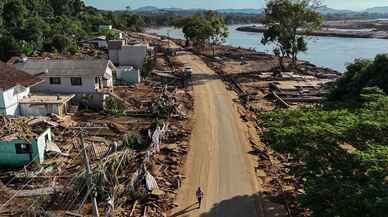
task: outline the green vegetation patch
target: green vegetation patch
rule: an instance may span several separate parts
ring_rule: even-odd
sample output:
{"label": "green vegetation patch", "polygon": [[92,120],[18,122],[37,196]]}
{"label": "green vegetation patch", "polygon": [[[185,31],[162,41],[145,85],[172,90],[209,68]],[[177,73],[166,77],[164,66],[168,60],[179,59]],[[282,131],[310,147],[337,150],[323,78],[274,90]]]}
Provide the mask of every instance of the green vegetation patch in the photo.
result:
{"label": "green vegetation patch", "polygon": [[327,217],[339,216],[344,217],[359,216],[382,217],[388,212],[388,207],[383,204],[388,204],[388,98],[381,90],[374,88],[368,88],[361,91],[361,106],[356,109],[328,109],[321,107],[306,107],[294,109],[277,111],[269,113],[259,114],[259,125],[264,128],[263,140],[275,150],[285,154],[289,154],[301,164],[290,171],[300,180],[305,180],[304,185],[305,193],[299,197],[302,206],[308,208],[312,211],[312,216]]}

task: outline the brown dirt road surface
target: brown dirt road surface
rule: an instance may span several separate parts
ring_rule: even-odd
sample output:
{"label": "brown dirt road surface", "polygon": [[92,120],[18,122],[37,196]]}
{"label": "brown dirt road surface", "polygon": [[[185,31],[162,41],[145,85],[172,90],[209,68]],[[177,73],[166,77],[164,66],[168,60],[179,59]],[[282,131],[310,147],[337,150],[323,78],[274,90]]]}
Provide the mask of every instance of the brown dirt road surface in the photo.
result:
{"label": "brown dirt road surface", "polygon": [[[254,172],[254,160],[248,153],[250,149],[246,127],[241,120],[235,104],[233,102],[233,93],[227,91],[223,82],[200,58],[194,55],[186,54],[178,57],[181,62],[191,64],[193,68],[194,102],[194,123],[191,141],[191,149],[185,167],[186,178],[177,196],[178,207],[174,209],[170,216],[177,216],[186,217],[190,216],[211,217],[263,217],[259,213],[257,195],[259,189]],[[201,209],[196,203],[195,191],[200,186],[204,192],[204,199]]]}

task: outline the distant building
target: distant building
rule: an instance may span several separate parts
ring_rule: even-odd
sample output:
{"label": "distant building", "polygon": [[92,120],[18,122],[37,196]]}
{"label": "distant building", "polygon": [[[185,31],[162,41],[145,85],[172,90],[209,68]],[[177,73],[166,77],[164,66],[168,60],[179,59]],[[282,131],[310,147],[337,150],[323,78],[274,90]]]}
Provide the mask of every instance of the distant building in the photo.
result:
{"label": "distant building", "polygon": [[46,127],[42,128],[38,126],[30,126],[34,131],[35,135],[29,135],[30,138],[25,138],[25,135],[20,135],[16,133],[4,136],[0,138],[0,167],[21,167],[27,164],[32,161],[40,163],[44,162],[45,152],[52,147],[56,147],[53,149],[58,149],[56,145],[53,142],[52,136],[51,129]]}
{"label": "distant building", "polygon": [[[34,86],[33,91],[42,93],[59,94],[75,94],[75,100],[80,103],[81,102],[87,104],[88,106],[100,109],[103,108],[104,101],[106,97],[106,93],[112,91],[113,87],[113,71],[116,69],[112,62],[108,60],[100,59],[102,60],[29,60],[14,64],[17,68],[24,71],[43,80],[43,82],[38,85]],[[59,101],[54,99],[53,99],[53,101]]]}
{"label": "distant building", "polygon": [[113,29],[112,25],[99,25],[98,29],[100,32],[103,31],[108,30],[112,30]]}
{"label": "distant building", "polygon": [[106,36],[99,36],[91,38],[84,40],[83,39],[80,43],[84,45],[92,45],[97,48],[108,48],[108,44],[106,38]]}

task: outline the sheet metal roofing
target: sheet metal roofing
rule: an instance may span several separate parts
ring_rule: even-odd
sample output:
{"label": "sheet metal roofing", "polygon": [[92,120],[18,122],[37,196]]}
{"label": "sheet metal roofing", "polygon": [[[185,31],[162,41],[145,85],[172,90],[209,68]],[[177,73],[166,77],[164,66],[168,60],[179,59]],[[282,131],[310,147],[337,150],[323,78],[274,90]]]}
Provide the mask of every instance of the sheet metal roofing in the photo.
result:
{"label": "sheet metal roofing", "polygon": [[25,62],[15,64],[16,68],[24,71],[32,75],[46,74],[48,76],[104,76],[106,71],[107,67],[114,67],[112,63],[108,60],[102,59],[97,60],[28,60]]}
{"label": "sheet metal roofing", "polygon": [[23,71],[19,70],[12,66],[7,64],[0,61],[0,90],[6,90],[13,87],[17,85],[26,86],[24,87],[32,86],[36,84],[41,82],[42,80],[31,75]]}

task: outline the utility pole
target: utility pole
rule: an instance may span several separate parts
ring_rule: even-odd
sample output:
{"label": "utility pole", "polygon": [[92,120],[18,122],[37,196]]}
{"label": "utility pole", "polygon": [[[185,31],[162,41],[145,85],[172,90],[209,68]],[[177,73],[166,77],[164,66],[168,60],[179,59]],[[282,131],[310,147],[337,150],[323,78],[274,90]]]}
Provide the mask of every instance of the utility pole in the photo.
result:
{"label": "utility pole", "polygon": [[84,142],[84,138],[83,137],[84,132],[81,128],[80,138],[84,160],[88,181],[88,193],[89,191],[91,195],[91,199],[93,207],[92,213],[93,217],[99,217],[99,214],[97,201],[96,197],[95,186],[93,182],[92,173],[88,156]]}

